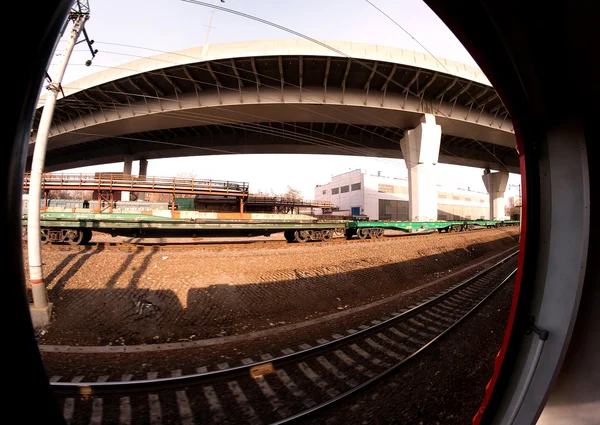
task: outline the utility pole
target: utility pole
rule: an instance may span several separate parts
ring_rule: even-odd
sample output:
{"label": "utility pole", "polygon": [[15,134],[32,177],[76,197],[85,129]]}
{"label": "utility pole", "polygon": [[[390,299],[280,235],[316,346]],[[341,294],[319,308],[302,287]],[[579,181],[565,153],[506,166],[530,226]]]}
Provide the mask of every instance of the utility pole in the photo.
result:
{"label": "utility pole", "polygon": [[[37,132],[31,168],[31,177],[29,187],[29,195],[27,224],[28,252],[30,281],[33,301],[32,314],[34,325],[43,325],[48,323],[50,315],[47,292],[43,277],[41,251],[40,205],[41,193],[41,184],[44,167],[48,137],[56,102],[59,92],[63,92],[61,84],[70,57],[77,40],[83,31],[85,40],[94,58],[97,50],[92,49],[93,40],[89,40],[83,24],[89,19],[89,7],[88,0],[76,0],[68,16],[65,28],[69,21],[73,21],[73,27],[55,79],[50,81],[47,87],[47,92]],[[91,60],[87,60],[86,65],[91,65]]]}
{"label": "utility pole", "polygon": [[[208,43],[209,35],[212,28],[212,23],[215,11],[215,9],[213,8],[211,9],[211,13],[207,30],[205,38],[204,46],[206,46]],[[213,0],[213,7],[215,3],[216,1],[217,0]]]}

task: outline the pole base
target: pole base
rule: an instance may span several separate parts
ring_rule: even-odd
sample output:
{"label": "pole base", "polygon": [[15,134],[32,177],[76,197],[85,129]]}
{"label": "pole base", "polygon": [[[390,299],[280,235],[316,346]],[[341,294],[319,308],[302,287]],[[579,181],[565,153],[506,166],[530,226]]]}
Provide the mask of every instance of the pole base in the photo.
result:
{"label": "pole base", "polygon": [[50,321],[52,309],[52,303],[48,303],[47,307],[36,307],[32,304],[30,304],[30,311],[33,324],[34,328],[38,329],[48,325]]}

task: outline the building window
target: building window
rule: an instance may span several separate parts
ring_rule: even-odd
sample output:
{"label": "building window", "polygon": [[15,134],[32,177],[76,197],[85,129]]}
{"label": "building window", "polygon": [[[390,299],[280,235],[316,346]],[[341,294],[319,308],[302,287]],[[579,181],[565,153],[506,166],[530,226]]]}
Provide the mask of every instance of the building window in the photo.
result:
{"label": "building window", "polygon": [[438,198],[441,198],[446,199],[447,197],[448,196],[444,193],[439,193],[438,196]]}
{"label": "building window", "polygon": [[341,191],[341,193],[345,193],[349,192],[349,186],[347,185],[340,187]]}
{"label": "building window", "polygon": [[479,202],[481,203],[485,203],[485,200],[484,199],[480,199]]}
{"label": "building window", "polygon": [[322,190],[322,194],[325,195],[327,192],[327,190]]}
{"label": "building window", "polygon": [[460,197],[455,195],[453,195],[453,200],[460,200]]}
{"label": "building window", "polygon": [[470,202],[471,200],[471,198],[465,197],[465,201],[466,201]]}
{"label": "building window", "polygon": [[334,195],[339,193],[339,188],[332,188],[331,192],[333,196]]}
{"label": "building window", "polygon": [[352,191],[361,190],[361,183],[359,182],[360,183],[356,183],[351,185],[351,189]]}

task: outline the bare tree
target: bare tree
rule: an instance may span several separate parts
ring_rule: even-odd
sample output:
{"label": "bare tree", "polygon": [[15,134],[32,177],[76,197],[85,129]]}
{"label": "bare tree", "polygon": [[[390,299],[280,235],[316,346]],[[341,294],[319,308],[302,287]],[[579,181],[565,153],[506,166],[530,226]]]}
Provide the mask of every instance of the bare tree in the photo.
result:
{"label": "bare tree", "polygon": [[286,193],[281,196],[284,199],[290,201],[300,201],[303,199],[301,195],[301,191],[292,187],[288,185]]}
{"label": "bare tree", "polygon": [[[188,172],[181,172],[177,174],[176,178],[188,180],[196,180],[197,176],[196,172],[190,171]],[[178,194],[177,197],[180,198],[195,198],[196,195],[190,194]]]}
{"label": "bare tree", "polygon": [[197,178],[197,173],[192,171],[187,171],[189,172],[180,172],[177,174],[176,175],[177,178],[181,178],[193,180]]}
{"label": "bare tree", "polygon": [[48,194],[49,198],[56,199],[81,200],[79,199],[90,199],[92,196],[92,191],[87,190],[83,191],[77,190],[50,190]]}
{"label": "bare tree", "polygon": [[262,190],[258,190],[256,193],[252,194],[253,196],[260,197],[272,197],[277,196],[272,192],[274,191],[268,192]]}

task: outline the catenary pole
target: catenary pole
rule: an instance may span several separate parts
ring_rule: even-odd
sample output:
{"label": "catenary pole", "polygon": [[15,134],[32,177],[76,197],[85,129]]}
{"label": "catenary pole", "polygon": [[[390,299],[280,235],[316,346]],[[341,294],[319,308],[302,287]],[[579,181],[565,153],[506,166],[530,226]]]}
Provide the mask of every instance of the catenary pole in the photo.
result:
{"label": "catenary pole", "polygon": [[89,17],[89,13],[72,11],[68,19],[73,21],[73,26],[55,79],[49,83],[36,137],[32,162],[29,189],[27,228],[29,271],[33,302],[34,307],[44,308],[48,306],[48,298],[43,276],[41,253],[41,239],[40,216],[41,184],[44,167],[48,137],[58,93],[62,91],[61,84],[68,62],[78,38],[82,31],[85,23]]}

